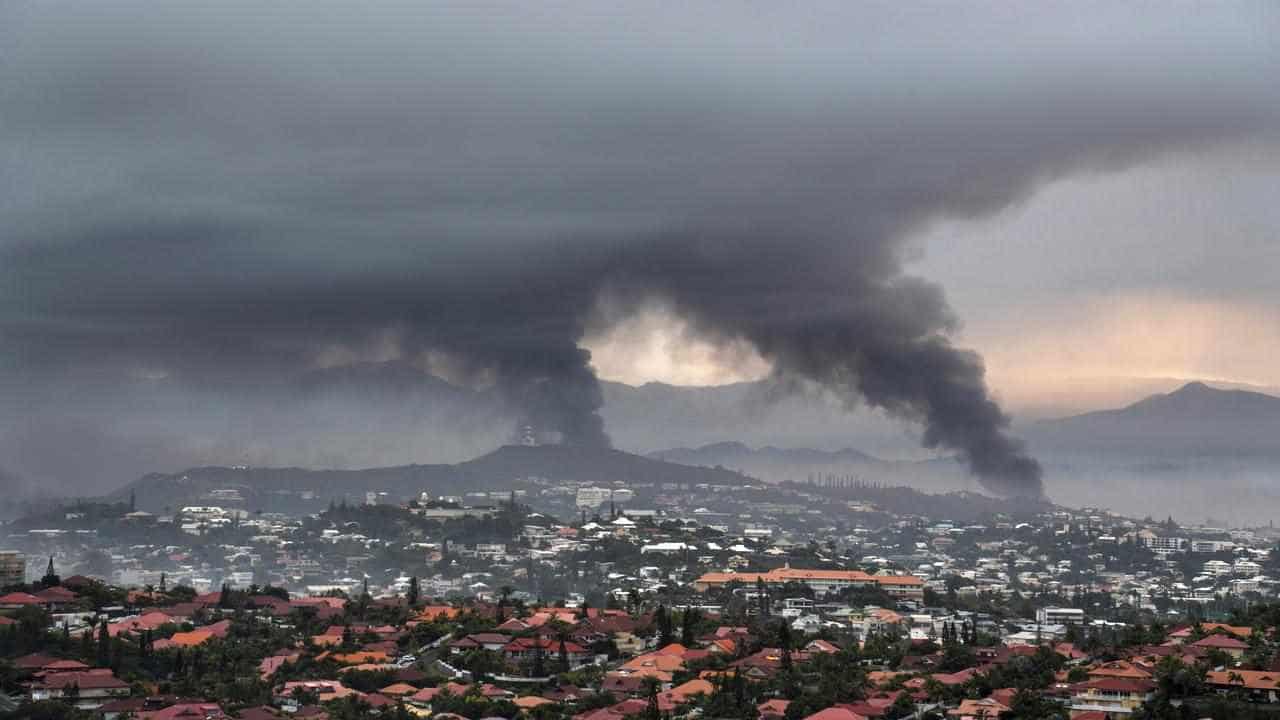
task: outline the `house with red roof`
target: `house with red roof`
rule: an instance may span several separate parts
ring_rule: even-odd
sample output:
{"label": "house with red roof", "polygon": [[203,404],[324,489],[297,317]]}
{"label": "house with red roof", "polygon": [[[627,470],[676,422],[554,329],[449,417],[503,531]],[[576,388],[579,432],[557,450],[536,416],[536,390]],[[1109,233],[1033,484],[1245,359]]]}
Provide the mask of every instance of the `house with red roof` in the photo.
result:
{"label": "house with red roof", "polygon": [[[730,667],[736,668],[746,678],[756,680],[771,678],[781,670],[784,660],[784,654],[780,648],[765,648],[755,653],[731,663]],[[805,651],[790,651],[792,663],[798,664],[809,661],[810,654]]]}
{"label": "house with red roof", "polygon": [[586,712],[573,716],[573,720],[621,720],[639,715],[647,709],[647,701],[638,699],[629,699],[615,705]]}
{"label": "house with red roof", "polygon": [[760,720],[783,720],[785,717],[786,709],[790,705],[790,701],[778,698],[774,698],[761,703],[756,707]]}
{"label": "house with red roof", "polygon": [[589,662],[594,656],[590,650],[570,641],[563,642],[544,637],[516,638],[503,647],[502,652],[509,661],[521,664],[531,663],[540,653],[548,664],[553,663],[560,657],[562,649],[572,667]]}
{"label": "house with red roof", "polygon": [[45,603],[39,598],[29,593],[23,592],[12,592],[4,595],[0,595],[0,609],[13,610],[31,606],[43,606]]}
{"label": "house with red roof", "polygon": [[1220,694],[1227,694],[1236,691],[1244,691],[1255,701],[1272,703],[1280,701],[1280,672],[1270,671],[1229,670],[1225,671],[1211,671],[1206,674],[1205,683]]}
{"label": "house with red roof", "polygon": [[715,689],[712,683],[704,679],[694,678],[659,694],[659,705],[670,704],[673,708],[692,703],[699,695],[708,696],[713,694]]}
{"label": "house with red roof", "polygon": [[980,699],[963,699],[958,707],[947,711],[948,716],[957,720],[995,720],[1011,712],[1011,708],[995,699],[989,697]]}
{"label": "house with red roof", "polygon": [[494,652],[501,652],[511,641],[511,637],[502,633],[483,632],[470,634],[449,643],[451,654],[460,654],[476,650],[484,650]]}
{"label": "house with red roof", "polygon": [[156,710],[145,710],[132,714],[138,720],[218,720],[228,717],[217,703],[178,703]]}
{"label": "house with red roof", "polygon": [[510,633],[518,633],[530,630],[533,627],[523,620],[513,617],[506,620],[497,626],[497,630]]}
{"label": "house with red roof", "polygon": [[93,669],[85,672],[64,672],[50,674],[31,683],[29,696],[32,702],[50,700],[75,698],[72,704],[83,709],[95,709],[114,698],[129,696],[131,686],[118,678],[108,669]]}
{"label": "house with red roof", "polygon": [[1110,678],[1137,680],[1148,680],[1152,679],[1152,673],[1130,661],[1119,660],[1100,664],[1089,669],[1088,674],[1091,679]]}
{"label": "house with red roof", "polygon": [[79,661],[67,659],[61,659],[45,664],[34,676],[41,677],[61,672],[83,672],[92,669],[86,664]]}
{"label": "house with red roof", "polygon": [[76,593],[64,587],[56,586],[52,586],[39,591],[33,595],[47,606],[52,608],[64,606],[76,602],[79,597]]}
{"label": "house with red roof", "polygon": [[1191,644],[1191,647],[1203,649],[1207,651],[1217,650],[1237,659],[1243,656],[1248,647],[1248,643],[1231,635],[1221,634],[1212,634]]}
{"label": "house with red roof", "polygon": [[29,673],[34,673],[39,671],[51,663],[57,662],[59,658],[39,653],[33,653],[14,659],[11,663],[16,669]]}
{"label": "house with red roof", "polygon": [[172,648],[189,648],[196,647],[205,643],[215,636],[208,631],[203,629],[187,632],[182,632],[174,633],[170,638],[158,640],[153,643],[153,647],[158,650]]}
{"label": "house with red roof", "polygon": [[1149,680],[1114,677],[1100,677],[1072,686],[1070,705],[1072,715],[1088,712],[1103,712],[1109,714],[1114,718],[1128,717],[1134,710],[1152,697],[1155,689],[1155,683]]}
{"label": "house with red roof", "polygon": [[116,622],[108,624],[108,634],[112,637],[122,634],[130,634],[143,632],[148,630],[154,631],[167,624],[176,624],[178,619],[163,612],[157,611],[152,611],[138,616],[126,618]]}
{"label": "house with red roof", "polygon": [[147,698],[137,697],[126,697],[108,701],[97,708],[96,712],[104,720],[118,720],[123,717],[133,717],[139,712],[148,708]]}
{"label": "house with red roof", "polygon": [[[608,672],[601,680],[600,690],[616,697],[641,697],[646,690],[646,681],[650,674],[638,675],[626,675],[615,672]],[[670,681],[670,673],[666,673],[657,679]]]}
{"label": "house with red roof", "polygon": [[422,707],[428,707],[433,699],[438,695],[446,692],[451,695],[458,696],[465,695],[471,686],[464,684],[450,682],[436,687],[424,688],[409,696],[408,701]]}
{"label": "house with red roof", "polygon": [[264,680],[268,679],[277,671],[285,665],[292,662],[296,662],[300,657],[300,653],[291,653],[265,657],[259,664],[259,671],[260,675]]}
{"label": "house with red roof", "polygon": [[337,680],[321,679],[323,680],[303,680],[286,682],[276,693],[276,703],[281,704],[296,704],[296,698],[298,693],[311,693],[318,697],[321,702],[327,702],[351,696],[364,697],[363,693],[347,687]]}
{"label": "house with red roof", "polygon": [[[1243,640],[1247,640],[1254,630],[1249,626],[1235,626],[1223,623],[1201,623],[1199,627],[1199,632],[1207,634],[1217,633],[1230,635]],[[1195,625],[1180,628],[1170,633],[1168,637],[1171,641],[1182,642],[1190,641],[1197,631]]]}

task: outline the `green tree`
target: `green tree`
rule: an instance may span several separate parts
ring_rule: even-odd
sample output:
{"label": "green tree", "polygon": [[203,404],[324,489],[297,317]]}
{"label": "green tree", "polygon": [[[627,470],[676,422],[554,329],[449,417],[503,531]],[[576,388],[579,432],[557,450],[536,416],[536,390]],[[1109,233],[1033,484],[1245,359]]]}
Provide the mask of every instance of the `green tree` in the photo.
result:
{"label": "green tree", "polygon": [[408,588],[407,597],[407,602],[410,607],[416,607],[420,600],[420,586],[419,579],[416,575],[411,577]]}
{"label": "green tree", "polygon": [[699,620],[699,612],[695,609],[691,607],[684,611],[681,618],[681,643],[687,647],[693,647],[696,641],[696,633]]}
{"label": "green tree", "polygon": [[671,616],[665,605],[659,604],[655,614],[655,621],[658,627],[658,643],[661,648],[674,642],[674,636]]}
{"label": "green tree", "polygon": [[645,720],[662,720],[658,699],[659,685],[659,681],[653,677],[644,677],[644,693],[646,700],[646,707],[641,717]]}
{"label": "green tree", "polygon": [[770,605],[767,587],[762,577],[758,576],[757,579],[756,588],[759,614],[762,619],[767,617],[770,613]]}
{"label": "green tree", "polygon": [[107,619],[103,618],[99,626],[98,646],[96,660],[96,664],[100,667],[109,667],[111,660],[111,638],[108,629]]}

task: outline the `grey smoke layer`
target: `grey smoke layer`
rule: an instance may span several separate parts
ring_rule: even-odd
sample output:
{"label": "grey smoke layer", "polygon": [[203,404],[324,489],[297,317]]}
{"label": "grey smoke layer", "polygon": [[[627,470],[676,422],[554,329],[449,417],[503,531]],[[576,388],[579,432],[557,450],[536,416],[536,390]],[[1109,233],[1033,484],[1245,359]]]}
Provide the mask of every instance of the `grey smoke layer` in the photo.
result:
{"label": "grey smoke layer", "polygon": [[610,8],[591,3],[342,6],[261,4],[193,6],[41,3],[0,8],[0,335],[9,438],[35,415],[110,412],[149,423],[156,408],[132,406],[120,378],[162,382],[183,398],[269,397],[282,380],[321,365],[393,358],[491,388],[526,422],[576,444],[605,444],[600,389],[579,341],[592,324],[648,302],[666,301],[707,337],[747,341],[774,363],[780,378],[809,380],[923,424],[926,446],[959,450],[987,487],[1002,494],[1042,494],[1039,467],[1005,431],[1007,419],[989,395],[979,357],[951,346],[955,322],[938,287],[904,273],[911,232],[938,218],[990,215],[1066,174],[1130,166],[1154,154],[1223,142],[1275,142],[1278,99],[1274,4],[1237,3],[1165,14],[1107,6],[1028,16],[957,7],[718,5]]}

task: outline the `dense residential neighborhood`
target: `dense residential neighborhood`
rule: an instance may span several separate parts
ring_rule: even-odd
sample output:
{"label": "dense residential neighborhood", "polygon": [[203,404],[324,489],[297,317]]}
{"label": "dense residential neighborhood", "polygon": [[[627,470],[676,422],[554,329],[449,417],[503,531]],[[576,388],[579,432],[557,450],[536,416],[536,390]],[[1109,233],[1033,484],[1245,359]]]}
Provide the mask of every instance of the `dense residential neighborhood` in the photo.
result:
{"label": "dense residential neighborhood", "polygon": [[242,506],[233,487],[164,515],[139,510],[136,496],[122,502],[83,501],[40,508],[4,527],[8,567],[21,566],[0,597],[0,652],[4,657],[1,709],[13,717],[191,718],[348,717],[724,718],[1101,718],[1201,717],[1228,707],[1241,718],[1280,700],[1280,607],[1267,604],[1276,589],[1273,528],[1208,528],[966,495],[935,496],[828,477],[808,484],[608,487],[518,477],[503,490],[396,500],[387,493],[333,498],[320,513],[265,513]]}
{"label": "dense residential neighborhood", "polygon": [[813,2],[189,2],[0,2],[0,720],[1280,720],[1280,72],[1280,0],[1170,3],[845,0]]}

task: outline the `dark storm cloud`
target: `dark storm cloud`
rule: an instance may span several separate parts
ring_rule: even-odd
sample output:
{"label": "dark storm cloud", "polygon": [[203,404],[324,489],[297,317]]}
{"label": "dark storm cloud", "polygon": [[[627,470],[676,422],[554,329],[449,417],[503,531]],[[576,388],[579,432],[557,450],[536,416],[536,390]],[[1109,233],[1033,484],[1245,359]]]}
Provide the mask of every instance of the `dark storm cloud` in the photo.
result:
{"label": "dark storm cloud", "polygon": [[1107,6],[1031,17],[954,7],[706,5],[684,8],[582,4],[381,6],[371,9],[316,5],[39,5],[0,10],[0,176],[7,191],[0,199],[0,326],[7,382],[31,407],[60,406],[41,395],[63,376],[157,373],[191,386],[263,385],[312,366],[327,348],[359,349],[390,330],[402,358],[442,355],[463,375],[487,378],[532,423],[576,443],[607,443],[599,417],[600,391],[580,342],[603,294],[625,307],[660,297],[710,337],[748,341],[786,377],[808,379],[924,424],[926,445],[960,450],[989,488],[1002,493],[1040,493],[1039,468],[1003,430],[1008,421],[988,395],[979,358],[950,346],[953,319],[938,288],[902,273],[903,241],[932,219],[989,214],[1028,196],[1039,184],[1068,173],[1127,166],[1156,153],[1203,143],[1274,135],[1277,115],[1275,12],[1268,4],[1233,4],[1164,17]]}

